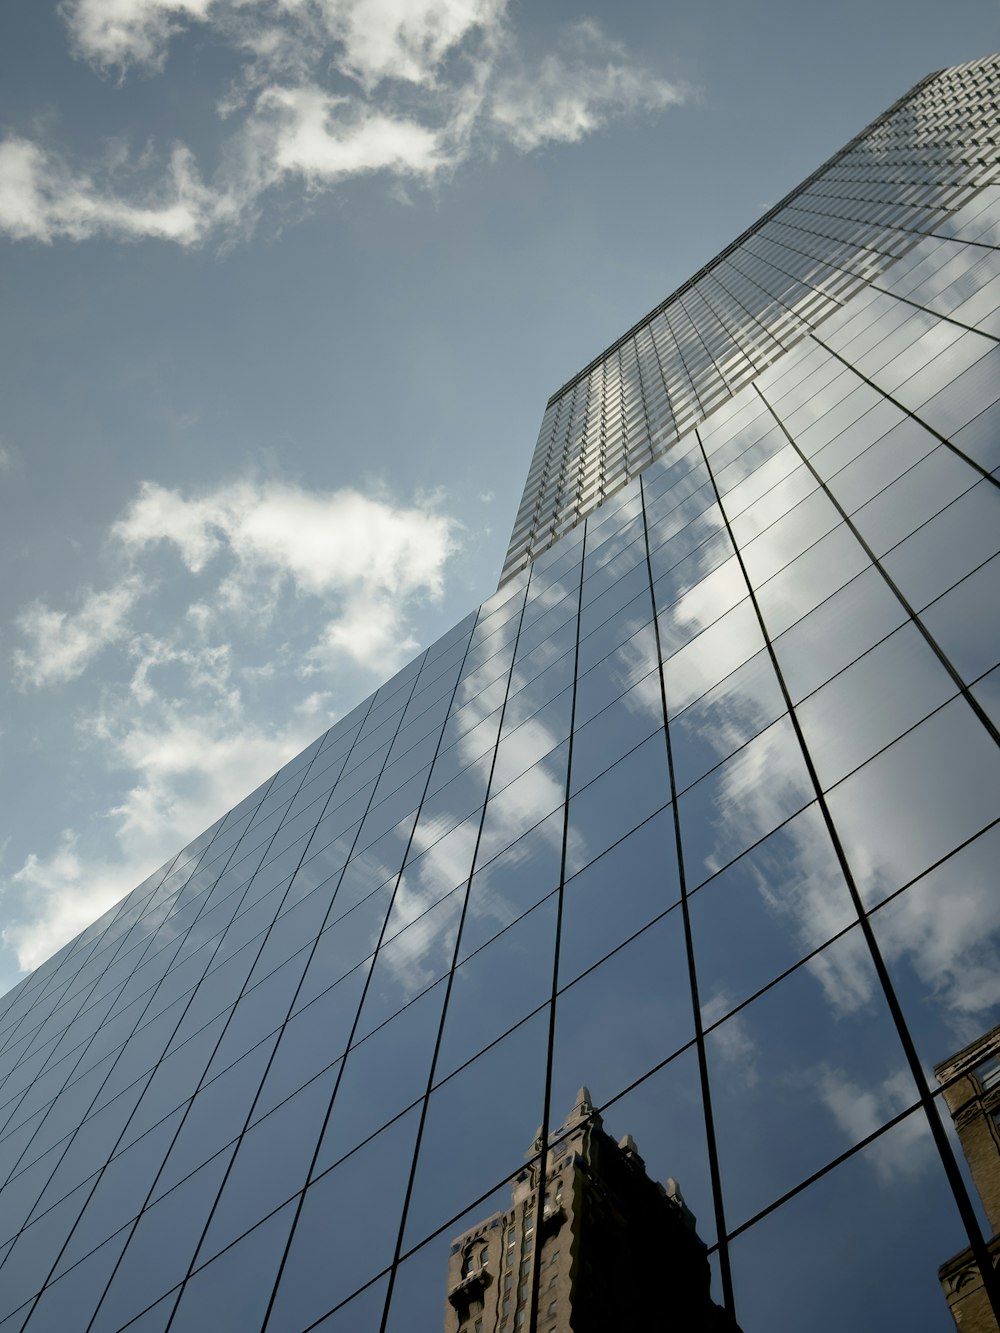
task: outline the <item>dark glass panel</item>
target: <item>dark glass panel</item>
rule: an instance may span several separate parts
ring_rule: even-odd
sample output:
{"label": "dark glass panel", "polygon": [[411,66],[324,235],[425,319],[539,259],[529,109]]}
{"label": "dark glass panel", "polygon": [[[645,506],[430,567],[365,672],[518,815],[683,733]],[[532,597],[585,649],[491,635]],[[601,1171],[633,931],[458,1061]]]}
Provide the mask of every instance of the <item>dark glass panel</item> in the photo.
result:
{"label": "dark glass panel", "polygon": [[174,1315],[173,1327],[191,1333],[248,1333],[261,1327],[294,1212],[294,1205],[288,1205],[262,1223],[237,1243],[189,1278]]}
{"label": "dark glass panel", "polygon": [[347,1055],[314,1172],[318,1175],[345,1155],[426,1093],[445,997],[444,981],[432,986],[395,1016],[351,1048]]}
{"label": "dark glass panel", "polygon": [[[73,1228],[87,1199],[89,1185],[83,1185],[46,1212],[32,1224],[21,1231],[8,1253],[2,1269],[2,1287],[0,1291],[0,1315],[4,1315],[17,1308],[36,1294],[49,1275],[56,1257]],[[94,1237],[82,1254],[95,1247],[106,1236]]]}
{"label": "dark glass panel", "polygon": [[198,1229],[207,1224],[208,1228],[195,1260],[200,1266],[304,1187],[311,1161],[336,1080],[336,1070],[331,1068],[246,1131],[240,1141],[212,1215],[192,1220]]}
{"label": "dark glass panel", "polygon": [[310,1186],[305,1195],[275,1299],[269,1324],[275,1329],[303,1329],[346,1299],[392,1262],[418,1122],[416,1107]]}
{"label": "dark glass panel", "polygon": [[91,1327],[94,1333],[112,1333],[184,1278],[198,1241],[198,1227],[191,1227],[191,1219],[205,1216],[220,1186],[231,1150],[211,1161],[148,1209],[140,1217]]}
{"label": "dark glass panel", "polygon": [[564,891],[560,934],[559,985],[564,986],[675,903],[680,893],[672,809],[668,806],[567,881]]}
{"label": "dark glass panel", "polygon": [[551,997],[557,899],[552,895],[468,958],[455,971],[434,1075],[439,1082]]}
{"label": "dark glass panel", "polygon": [[346,1048],[355,1019],[367,976],[367,965],[358,968],[297,1012],[285,1025],[253,1113],[256,1118],[271,1109],[322,1070],[334,1063]]}
{"label": "dark glass panel", "polygon": [[[743,1329],[792,1333],[808,1327],[812,1333],[842,1333],[847,1327],[860,1333],[875,1333],[888,1327],[926,1330],[930,1333],[953,1333],[954,1326],[937,1279],[937,1267],[967,1243],[923,1114],[919,1110],[737,1238],[730,1246],[738,1318]],[[856,1112],[862,1129],[876,1123],[863,1101]]]}
{"label": "dark glass panel", "polygon": [[236,1138],[248,1117],[277,1038],[271,1037],[198,1091],[196,1096],[187,1104],[181,1125],[154,1188],[152,1198],[161,1197],[178,1182]]}
{"label": "dark glass panel", "polygon": [[403,1242],[412,1246],[459,1214],[463,1208],[521,1165],[542,1115],[549,1019],[547,1009],[535,1015],[436,1089],[429,1100]]}
{"label": "dark glass panel", "polygon": [[45,1330],[67,1330],[86,1326],[101,1297],[128,1239],[128,1229],[123,1229],[43,1291],[31,1312],[31,1321],[24,1326],[35,1333],[41,1333]]}
{"label": "dark glass panel", "polygon": [[569,804],[568,828],[566,847],[566,875],[574,874],[669,801],[670,791],[665,740],[662,731],[658,731],[591,784],[574,795]]}
{"label": "dark glass panel", "polygon": [[598,1105],[614,1097],[693,1038],[694,1028],[683,921],[679,908],[675,908],[558,995],[552,1076],[551,1103],[556,1112],[570,1109],[578,1087],[586,1084]]}

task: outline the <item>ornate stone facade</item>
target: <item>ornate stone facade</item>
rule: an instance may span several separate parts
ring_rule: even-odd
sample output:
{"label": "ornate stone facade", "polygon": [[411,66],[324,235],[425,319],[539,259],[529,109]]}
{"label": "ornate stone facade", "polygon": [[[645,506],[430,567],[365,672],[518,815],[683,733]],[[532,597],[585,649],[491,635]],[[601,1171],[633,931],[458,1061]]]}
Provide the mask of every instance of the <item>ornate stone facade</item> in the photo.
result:
{"label": "ornate stone facade", "polygon": [[[944,1087],[944,1097],[951,1112],[958,1137],[993,1233],[988,1249],[995,1269],[1000,1261],[1000,1165],[1000,1027],[995,1028],[935,1068],[935,1074]],[[998,1325],[971,1249],[965,1249],[942,1265],[938,1274],[952,1315],[961,1333],[997,1333]]]}
{"label": "ornate stone facade", "polygon": [[[538,1167],[525,1168],[513,1182],[510,1209],[491,1215],[455,1239],[450,1250],[444,1333],[503,1333],[529,1326],[534,1303],[539,1333],[604,1333],[613,1328],[675,1327],[689,1333],[740,1333],[736,1325],[710,1297],[711,1273],[705,1245],[697,1236],[694,1219],[672,1178],[664,1185],[650,1179],[632,1136],[625,1134],[617,1144],[607,1132],[586,1088],[581,1088],[573,1109],[563,1126],[551,1137],[547,1154],[545,1196],[539,1217]],[[528,1155],[537,1163],[542,1144],[536,1139]]]}

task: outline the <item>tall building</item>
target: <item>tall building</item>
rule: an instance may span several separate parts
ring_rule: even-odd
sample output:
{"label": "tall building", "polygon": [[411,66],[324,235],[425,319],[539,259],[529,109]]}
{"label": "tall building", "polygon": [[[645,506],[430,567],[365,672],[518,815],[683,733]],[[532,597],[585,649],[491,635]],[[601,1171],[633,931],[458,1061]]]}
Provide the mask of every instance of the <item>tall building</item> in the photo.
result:
{"label": "tall building", "polygon": [[[992,1233],[987,1247],[994,1268],[1000,1258],[1000,1027],[994,1028],[940,1064],[934,1072],[944,1090],[944,1099],[952,1115],[960,1143]],[[996,1333],[1000,1326],[984,1286],[980,1269],[969,1246],[942,1264],[938,1275],[957,1328],[964,1333]]]}
{"label": "tall building", "polygon": [[[988,1298],[996,1293],[983,1216],[934,1066],[997,1022],[1000,555],[1000,183],[997,126],[1000,61],[993,57],[926,78],[549,402],[498,592],[0,1001],[0,1331],[359,1333],[439,1329],[451,1240],[506,1209],[525,1169],[544,1201],[559,1117],[585,1082],[609,1135],[634,1134],[651,1180],[681,1179],[711,1266],[710,1299],[747,1333],[952,1328],[936,1275],[942,1256],[969,1249]],[[512,1325],[548,1333],[536,1258],[528,1300]],[[666,1274],[683,1250],[651,1244]]]}

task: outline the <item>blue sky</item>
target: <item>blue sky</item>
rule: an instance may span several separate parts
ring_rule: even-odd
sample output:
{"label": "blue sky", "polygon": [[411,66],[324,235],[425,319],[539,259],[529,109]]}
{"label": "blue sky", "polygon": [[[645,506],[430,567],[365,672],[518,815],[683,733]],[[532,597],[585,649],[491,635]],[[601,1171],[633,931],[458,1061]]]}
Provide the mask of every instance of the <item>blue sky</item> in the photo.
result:
{"label": "blue sky", "polygon": [[804,6],[800,3],[519,4],[488,0],[7,0],[0,23],[0,270],[3,286],[0,415],[4,824],[0,870],[0,988],[35,965],[494,588],[546,396],[926,72],[1000,49],[1000,6],[993,0]]}

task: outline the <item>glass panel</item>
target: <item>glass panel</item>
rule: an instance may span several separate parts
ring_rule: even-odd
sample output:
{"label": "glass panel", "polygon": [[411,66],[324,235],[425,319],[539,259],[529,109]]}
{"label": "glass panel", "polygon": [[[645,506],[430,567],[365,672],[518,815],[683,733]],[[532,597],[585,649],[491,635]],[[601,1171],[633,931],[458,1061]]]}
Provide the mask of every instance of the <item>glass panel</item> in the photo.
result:
{"label": "glass panel", "polygon": [[682,791],[776,720],[785,711],[785,703],[768,652],[761,651],[671,720],[670,733],[675,783],[678,791]]}
{"label": "glass panel", "polygon": [[[798,1195],[730,1244],[738,1317],[743,1328],[788,1333],[807,1327],[817,1333],[840,1333],[847,1328],[868,1333],[894,1326],[946,1333],[955,1329],[937,1279],[938,1266],[967,1244],[922,1112],[916,1112]],[[865,1102],[855,1103],[860,1130],[874,1125]],[[781,1255],[781,1277],[778,1281],[775,1258]]]}
{"label": "glass panel", "polygon": [[772,725],[732,757],[686,791],[678,800],[688,887],[692,889],[809,803],[815,796],[792,725],[786,716]]}
{"label": "glass panel", "polygon": [[828,803],[865,904],[871,907],[941,859],[996,818],[995,792],[1000,789],[1000,766],[996,746],[963,699],[954,700],[900,739],[829,793]]}
{"label": "glass panel", "polygon": [[[541,1121],[549,1021],[547,1009],[532,1017],[436,1089],[429,1101],[406,1226],[405,1243],[411,1246],[458,1215],[472,1198],[480,1197],[522,1163],[531,1140],[525,1138],[525,1124],[530,1124],[529,1136]],[[503,1088],[518,1087],[518,1098],[503,1096]]]}
{"label": "glass panel", "polygon": [[275,1328],[303,1329],[350,1296],[390,1263],[394,1252],[419,1116],[416,1107],[311,1185],[305,1196],[277,1291],[271,1318]]}
{"label": "glass panel", "polygon": [[294,1205],[289,1205],[263,1222],[231,1248],[189,1278],[176,1310],[174,1327],[196,1333],[246,1333],[262,1324],[287,1235],[293,1219]]}
{"label": "glass panel", "polygon": [[688,898],[703,1020],[707,1024],[715,1023],[801,959],[858,919],[821,813],[815,803],[776,830]]}
{"label": "glass panel", "polygon": [[859,927],[855,927],[818,955],[706,1034],[706,1047],[713,1092],[713,1108],[728,1225],[742,1223],[916,1101],[917,1094]]}
{"label": "glass panel", "polygon": [[[336,1080],[336,1069],[330,1069],[257,1123],[242,1136],[210,1220],[206,1218],[207,1230],[197,1255],[199,1266],[221,1251],[304,1186],[318,1137]],[[274,1243],[283,1245],[292,1218],[287,1215],[280,1238]],[[271,1277],[275,1276],[279,1250]]]}
{"label": "glass panel", "polygon": [[820,782],[827,787],[837,782],[957,692],[955,684],[913,624],[906,624],[798,706],[798,717]]}
{"label": "glass panel", "polygon": [[925,1069],[932,1078],[934,1067],[995,1025],[1000,1014],[1000,905],[995,884],[995,870],[1000,861],[1000,826],[995,825],[871,914],[872,926]]}
{"label": "glass panel", "polygon": [[221,1183],[230,1152],[214,1159],[144,1212],[139,1220],[91,1327],[95,1333],[112,1333],[185,1276],[198,1240],[198,1232],[190,1225],[192,1217],[204,1217]]}
{"label": "glass panel", "polygon": [[553,1108],[568,1108],[581,1084],[589,1087],[598,1105],[609,1100],[693,1038],[694,1028],[682,913],[676,907],[561,993],[557,1001],[551,1096]]}
{"label": "glass panel", "polygon": [[445,997],[445,984],[440,981],[348,1052],[320,1149],[314,1174],[320,1174],[426,1093]]}
{"label": "glass panel", "polygon": [[672,808],[668,808],[656,814],[567,882],[563,900],[559,960],[559,984],[563,987],[675,903],[680,893]]}
{"label": "glass panel", "polygon": [[434,1075],[439,1081],[477,1054],[550,997],[556,920],[556,903],[554,894],[462,963],[455,972]]}
{"label": "glass panel", "polygon": [[473,876],[458,951],[459,962],[466,957],[533,906],[559,885],[564,818],[560,809],[554,812],[496,857],[482,865]]}
{"label": "glass panel", "polygon": [[566,851],[566,875],[573,874],[641,823],[669,800],[670,792],[665,740],[662,731],[658,731],[586,788],[576,793],[570,801]]}

